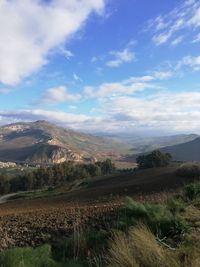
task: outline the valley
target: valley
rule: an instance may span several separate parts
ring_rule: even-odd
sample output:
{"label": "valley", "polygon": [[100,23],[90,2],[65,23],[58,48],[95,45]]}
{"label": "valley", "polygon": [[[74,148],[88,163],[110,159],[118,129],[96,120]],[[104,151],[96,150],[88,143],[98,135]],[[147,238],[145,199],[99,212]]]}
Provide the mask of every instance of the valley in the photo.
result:
{"label": "valley", "polygon": [[[12,165],[4,164],[0,171],[0,190],[2,194],[0,198],[0,262],[10,261],[15,253],[19,253],[19,257],[14,256],[14,261],[21,263],[21,258],[31,251],[31,256],[48,248],[48,260],[56,262],[59,267],[67,265],[71,267],[75,264],[79,266],[97,267],[96,258],[97,253],[102,267],[107,266],[107,258],[115,262],[110,249],[110,242],[115,236],[115,232],[121,231],[125,232],[130,229],[137,229],[142,222],[150,229],[152,238],[156,238],[156,245],[161,246],[158,240],[165,240],[167,248],[174,246],[177,254],[176,261],[182,263],[182,255],[179,251],[179,246],[191,260],[196,260],[196,256],[190,254],[184,247],[184,242],[189,242],[187,238],[192,238],[195,245],[195,251],[198,251],[198,240],[193,237],[199,230],[200,214],[198,201],[200,194],[199,180],[200,166],[198,162],[194,163],[174,161],[170,155],[157,150],[139,157],[135,156],[135,161],[129,161],[131,167],[117,167],[110,159],[92,162],[81,162],[71,161],[43,164],[34,162]],[[38,266],[37,256],[33,256],[34,267]],[[24,262],[30,262],[29,256]],[[142,229],[142,235],[146,230]],[[125,259],[120,256],[120,260]],[[158,237],[158,228],[160,232]]]}
{"label": "valley", "polygon": [[164,1],[136,0],[0,0],[0,267],[200,267],[200,64],[200,0],[176,0]]}

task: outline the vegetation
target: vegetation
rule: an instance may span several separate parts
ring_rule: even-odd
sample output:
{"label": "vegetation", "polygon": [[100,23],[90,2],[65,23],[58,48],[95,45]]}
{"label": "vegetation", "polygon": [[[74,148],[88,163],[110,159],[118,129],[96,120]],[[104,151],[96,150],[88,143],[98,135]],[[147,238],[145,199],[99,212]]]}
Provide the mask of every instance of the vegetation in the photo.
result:
{"label": "vegetation", "polygon": [[199,182],[196,182],[185,187],[184,192],[180,195],[176,195],[163,205],[146,203],[146,204],[139,203],[129,198],[125,207],[115,210],[117,220],[110,217],[109,225],[101,215],[101,222],[98,218],[98,227],[92,223],[85,229],[81,223],[78,227],[76,220],[74,226],[74,232],[69,236],[61,241],[54,242],[52,246],[46,245],[35,249],[31,248],[18,248],[5,251],[0,253],[0,266],[5,267],[14,267],[23,266],[30,267],[34,266],[59,267],[65,266],[72,267],[173,267],[198,267],[200,256],[200,238],[198,234],[199,228],[193,224],[198,221],[200,224],[199,197],[200,197]]}
{"label": "vegetation", "polygon": [[141,267],[139,266],[146,267],[180,267],[175,256],[173,252],[171,253],[158,243],[156,238],[149,229],[149,228],[144,225],[139,225],[135,227],[130,229],[127,234],[125,233],[119,232],[114,235],[113,240],[111,244],[110,253],[108,261],[109,263],[109,267]]}
{"label": "vegetation", "polygon": [[12,250],[8,250],[0,253],[0,261],[1,267],[23,267],[21,266],[28,267],[54,267],[58,267],[62,265],[59,265],[52,259],[51,254],[51,248],[48,244],[43,246],[35,249],[31,248],[17,248]]}
{"label": "vegetation", "polygon": [[195,182],[193,183],[192,183],[188,185],[185,187],[185,191],[186,197],[190,199],[190,200],[194,200],[198,198],[199,196],[200,198],[200,182]]}
{"label": "vegetation", "polygon": [[191,178],[196,178],[200,177],[200,164],[198,163],[186,163],[182,164],[177,170],[176,173],[177,176]]}
{"label": "vegetation", "polygon": [[151,153],[146,155],[141,155],[138,157],[137,157],[136,161],[139,167],[140,168],[142,169],[146,168],[163,167],[168,166],[170,163],[172,158],[170,154],[168,153],[164,153],[160,152],[162,151],[156,150]]}
{"label": "vegetation", "polygon": [[120,225],[121,229],[127,229],[127,227],[133,226],[138,224],[138,222],[142,223],[148,226],[155,234],[161,238],[165,237],[169,238],[170,237],[175,237],[180,239],[187,229],[187,223],[181,218],[176,214],[171,211],[171,207],[157,204],[144,204],[138,203],[129,198],[126,209],[121,211],[120,221]]}
{"label": "vegetation", "polygon": [[[0,253],[0,266],[5,267],[31,267],[35,266],[44,267],[155,267],[198,267],[200,259],[200,239],[199,235],[200,225],[200,181],[187,184],[182,192],[172,197],[166,202],[161,204],[157,203],[137,202],[131,198],[127,198],[126,206],[108,206],[104,205],[84,208],[82,211],[76,207],[74,210],[65,210],[66,216],[69,216],[69,220],[64,220],[66,224],[70,222],[70,228],[67,232],[68,234],[62,240],[52,241],[51,239],[50,245],[45,245],[35,248],[30,247],[9,249]],[[30,188],[37,188],[46,184],[51,188],[58,184],[62,184],[77,178],[90,177],[112,173],[115,169],[111,161],[107,160],[106,161],[88,165],[81,164],[75,165],[69,162],[46,168],[41,168],[32,173],[32,183],[28,183],[24,178],[22,185],[26,184]],[[184,177],[194,177],[194,167],[187,169],[187,175],[184,169]],[[54,223],[61,213],[58,209],[56,216],[51,216]],[[51,228],[50,217],[48,214],[48,227]],[[7,179],[8,185],[12,186],[12,180]],[[29,214],[29,223],[36,223],[31,218]],[[40,219],[40,224],[44,226],[44,222]],[[180,175],[177,170],[176,174]]]}
{"label": "vegetation", "polygon": [[42,167],[34,171],[25,173],[17,175],[15,178],[9,179],[8,174],[0,173],[0,194],[4,194],[12,192],[33,190],[42,188],[47,187],[51,187],[60,186],[78,179],[81,179],[90,177],[101,176],[113,173],[115,171],[115,167],[113,163],[112,163],[110,159],[105,159],[107,160],[101,162],[97,162],[93,164],[75,164],[72,162],[65,162],[61,164],[56,164],[50,167]]}

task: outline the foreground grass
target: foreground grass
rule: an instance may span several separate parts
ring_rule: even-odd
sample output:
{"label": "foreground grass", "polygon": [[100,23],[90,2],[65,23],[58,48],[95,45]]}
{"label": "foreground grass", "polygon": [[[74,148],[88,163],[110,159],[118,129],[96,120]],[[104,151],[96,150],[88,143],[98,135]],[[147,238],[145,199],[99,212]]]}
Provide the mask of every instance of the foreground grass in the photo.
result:
{"label": "foreground grass", "polygon": [[30,248],[18,248],[11,250],[6,251],[1,253],[0,256],[0,261],[1,267],[12,267],[10,266],[21,267],[23,266],[28,267],[44,267],[46,266],[51,267],[55,267],[59,266],[51,257],[51,248],[49,245],[45,245],[36,249]]}

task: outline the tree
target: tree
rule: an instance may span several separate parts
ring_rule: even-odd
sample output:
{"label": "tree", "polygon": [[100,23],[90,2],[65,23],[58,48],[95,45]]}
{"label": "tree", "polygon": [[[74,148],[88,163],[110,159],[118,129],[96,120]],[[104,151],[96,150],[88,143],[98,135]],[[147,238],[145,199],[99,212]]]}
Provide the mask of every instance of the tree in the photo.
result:
{"label": "tree", "polygon": [[148,168],[159,167],[163,167],[169,165],[171,161],[172,157],[169,153],[163,153],[160,151],[158,150],[156,150],[151,153],[146,155],[142,155],[138,157],[137,157],[136,161],[138,165],[139,168]]}
{"label": "tree", "polygon": [[110,159],[106,159],[105,161],[95,163],[101,168],[101,171],[104,176],[105,175],[112,173],[116,168],[114,164]]}

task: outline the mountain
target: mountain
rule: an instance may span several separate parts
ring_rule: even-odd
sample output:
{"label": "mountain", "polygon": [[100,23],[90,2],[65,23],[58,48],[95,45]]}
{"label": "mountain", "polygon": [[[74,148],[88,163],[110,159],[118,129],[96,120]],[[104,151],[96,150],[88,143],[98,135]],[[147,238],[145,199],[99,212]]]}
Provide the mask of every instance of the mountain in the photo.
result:
{"label": "mountain", "polygon": [[85,161],[94,161],[97,159],[104,159],[107,157],[118,157],[128,152],[128,146],[107,138],[102,138],[87,134],[82,133],[56,126],[45,121],[35,121],[37,122],[23,123],[25,122],[16,123],[0,127],[0,160],[5,161],[35,163],[58,163],[69,160],[80,162]]}
{"label": "mountain", "polygon": [[178,145],[179,144],[194,140],[195,138],[199,137],[198,135],[194,134],[181,134],[177,135],[167,136],[149,137],[141,139],[137,138],[139,139],[132,140],[133,148],[131,149],[140,152],[146,152],[162,148],[162,147]]}
{"label": "mountain", "polygon": [[120,133],[118,134],[109,134],[105,135],[101,134],[102,136],[106,136],[111,138],[119,142],[124,142],[131,146],[132,153],[135,154],[145,153],[153,150],[168,146],[173,146],[179,144],[188,142],[193,140],[199,137],[197,134],[180,134],[168,136],[154,136],[150,137],[150,136],[139,135]]}
{"label": "mountain", "polygon": [[174,160],[183,161],[200,161],[200,137],[197,138],[191,141],[176,145],[172,146],[169,146],[161,149],[161,151],[170,153],[172,155]]}

